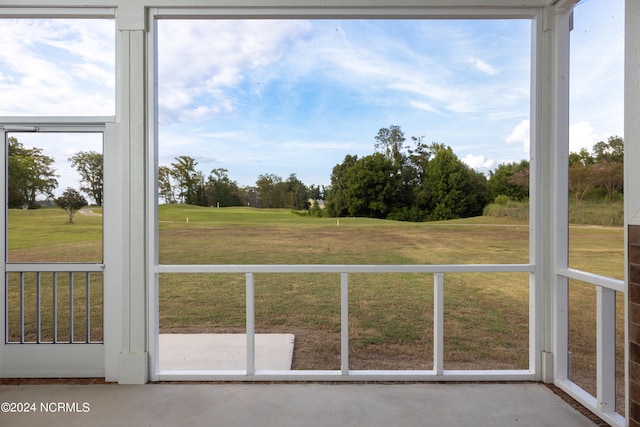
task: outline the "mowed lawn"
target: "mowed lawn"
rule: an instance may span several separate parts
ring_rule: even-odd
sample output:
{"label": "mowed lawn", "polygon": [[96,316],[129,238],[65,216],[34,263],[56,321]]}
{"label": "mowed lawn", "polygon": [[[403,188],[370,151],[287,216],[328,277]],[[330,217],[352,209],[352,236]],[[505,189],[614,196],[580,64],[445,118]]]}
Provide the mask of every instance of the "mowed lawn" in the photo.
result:
{"label": "mowed lawn", "polygon": [[[529,259],[529,226],[525,222],[487,217],[428,223],[411,223],[359,218],[319,218],[299,215],[287,210],[240,208],[211,208],[175,206],[159,206],[159,259],[161,264],[471,264],[527,263]],[[445,274],[445,369],[528,369],[529,346],[529,275],[525,273],[477,274]],[[351,274],[349,280],[350,368],[355,369],[430,369],[433,363],[433,276],[429,274]],[[257,274],[255,279],[256,331],[295,333],[294,369],[338,369],[340,365],[340,277],[336,274]],[[208,333],[245,331],[245,279],[243,274],[162,274],[159,281],[160,332]],[[91,261],[100,260],[100,215],[77,215],[74,224],[67,224],[65,213],[56,208],[36,211],[9,211],[9,261]],[[595,375],[595,287],[572,282],[570,288],[570,344],[573,357],[574,380],[594,393]],[[571,227],[570,267],[623,279],[623,228]],[[622,358],[622,295],[618,299],[618,337],[620,362]]]}

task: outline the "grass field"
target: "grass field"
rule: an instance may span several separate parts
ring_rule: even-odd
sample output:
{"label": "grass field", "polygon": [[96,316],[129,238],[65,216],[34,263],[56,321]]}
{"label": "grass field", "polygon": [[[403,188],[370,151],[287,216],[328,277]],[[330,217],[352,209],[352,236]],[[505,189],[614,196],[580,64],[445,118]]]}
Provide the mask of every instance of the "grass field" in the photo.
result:
{"label": "grass field", "polygon": [[[528,222],[504,218],[483,217],[431,223],[410,223],[358,218],[327,219],[298,215],[286,210],[260,210],[248,208],[205,208],[185,206],[159,206],[159,258],[161,264],[411,264],[528,263]],[[524,369],[528,367],[529,276],[525,273],[475,274],[445,274],[445,369]],[[349,311],[351,369],[429,369],[432,365],[433,339],[433,275],[403,274],[350,274]],[[340,369],[340,276],[333,274],[256,274],[256,332],[286,332],[296,334],[293,369]],[[245,323],[244,275],[224,274],[163,274],[160,278],[160,332],[244,332]],[[9,260],[14,261],[94,261],[100,258],[100,215],[76,215],[75,224],[67,224],[62,210],[45,209],[37,211],[11,211],[9,215]],[[581,226],[570,228],[570,267],[618,278],[623,278],[623,228]],[[574,381],[595,393],[595,287],[573,282],[570,286],[570,344],[573,357]],[[618,305],[619,368],[622,374],[622,341],[623,304]],[[9,295],[15,305],[16,293]]]}

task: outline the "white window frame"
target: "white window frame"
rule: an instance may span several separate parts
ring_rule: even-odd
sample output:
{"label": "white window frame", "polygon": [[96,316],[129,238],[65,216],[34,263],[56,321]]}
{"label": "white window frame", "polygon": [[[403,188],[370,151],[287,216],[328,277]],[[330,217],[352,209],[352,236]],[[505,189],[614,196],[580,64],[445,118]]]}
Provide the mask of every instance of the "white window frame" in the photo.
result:
{"label": "white window frame", "polygon": [[[160,270],[158,266],[157,193],[157,161],[158,155],[157,102],[157,21],[161,19],[381,19],[435,20],[440,19],[514,19],[530,20],[532,29],[531,66],[531,78],[532,82],[530,115],[531,119],[531,152],[532,168],[536,165],[536,155],[542,148],[536,143],[541,127],[541,94],[538,89],[544,71],[540,65],[543,27],[543,9],[537,8],[464,8],[408,7],[390,8],[380,7],[312,8],[308,7],[248,8],[150,8],[147,26],[149,34],[148,41],[147,103],[155,107],[149,109],[148,133],[149,137],[147,183],[147,239],[148,257],[147,264],[149,321],[148,336],[151,380],[182,380],[197,377],[189,374],[159,375],[158,334],[159,329],[158,294],[158,276]],[[489,372],[472,371],[479,377],[487,380],[506,379],[538,380],[542,379],[541,366],[542,326],[541,309],[542,287],[541,274],[534,271],[530,274],[529,370],[502,374],[513,376],[493,375]],[[530,268],[534,269],[543,252],[538,239],[542,225],[542,204],[536,201],[541,194],[537,193],[531,196],[530,212],[531,222],[530,239]],[[449,377],[437,376],[437,380],[460,380],[472,377],[462,373],[453,373]],[[534,183],[543,173],[531,173],[531,189],[541,191]],[[210,371],[199,376],[204,379],[225,379]],[[211,271],[227,271],[212,266]],[[172,270],[172,266],[161,269],[166,272]],[[249,379],[241,375],[231,379]],[[247,372],[252,372],[252,366],[247,366]],[[254,331],[248,326],[247,335]],[[250,351],[251,344],[249,338],[247,345]],[[267,380],[277,377],[264,376]],[[334,376],[326,376],[334,381]],[[407,378],[399,375],[397,379]],[[210,271],[206,267],[201,271]]]}

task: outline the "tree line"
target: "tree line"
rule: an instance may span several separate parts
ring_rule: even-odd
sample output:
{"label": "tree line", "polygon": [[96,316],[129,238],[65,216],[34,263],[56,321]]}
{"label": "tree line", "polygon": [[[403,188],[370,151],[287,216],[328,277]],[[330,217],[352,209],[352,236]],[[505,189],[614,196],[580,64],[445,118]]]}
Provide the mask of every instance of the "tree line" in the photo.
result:
{"label": "tree line", "polygon": [[[622,137],[616,136],[610,136],[607,141],[600,141],[593,146],[591,151],[585,148],[569,154],[569,195],[579,207],[586,197],[603,197],[610,202],[622,196],[624,191],[624,142]],[[527,200],[529,196],[529,161],[524,161],[502,164],[490,173],[488,183],[491,200],[501,196],[517,201]]]}
{"label": "tree line", "polygon": [[260,208],[287,208],[297,210],[305,210],[310,208],[310,200],[318,200],[324,197],[322,189],[318,186],[307,186],[293,173],[285,180],[280,176],[270,173],[259,175],[254,186],[242,186],[229,178],[227,169],[221,168],[213,169],[206,178],[204,173],[196,168],[199,163],[192,157],[183,155],[176,158],[169,166],[163,165],[158,167],[158,193],[160,200],[167,204],[181,203],[202,206],[226,207],[231,206],[250,206]]}
{"label": "tree line", "polygon": [[[501,164],[487,176],[474,170],[461,161],[449,146],[434,142],[426,144],[423,137],[411,137],[409,143],[398,125],[380,129],[374,138],[373,153],[365,156],[349,155],[332,169],[330,186],[307,186],[292,172],[287,179],[271,173],[259,175],[254,186],[242,186],[229,178],[229,170],[222,168],[213,169],[207,176],[197,168],[198,162],[191,156],[178,156],[172,164],[158,167],[158,194],[160,201],[168,204],[179,203],[204,206],[250,206],[260,208],[287,208],[297,210],[307,210],[316,215],[337,217],[353,216],[412,221],[451,219],[481,215],[484,207],[498,197],[521,201],[529,198],[529,162],[525,160]],[[594,145],[592,152],[585,149],[569,154],[569,193],[578,205],[590,194],[599,193],[611,201],[623,193],[623,169],[624,143],[621,137],[613,136]],[[52,199],[58,184],[53,159],[43,154],[41,148],[26,148],[13,136],[8,141],[8,204],[10,208],[36,208],[40,206],[39,199]],[[60,206],[77,206],[81,203],[88,204],[80,192],[85,194],[101,207],[103,199],[103,159],[100,153],[89,151],[78,153],[67,159],[80,175],[80,190],[68,189],[55,201]],[[324,201],[325,209],[321,209],[317,201]]]}

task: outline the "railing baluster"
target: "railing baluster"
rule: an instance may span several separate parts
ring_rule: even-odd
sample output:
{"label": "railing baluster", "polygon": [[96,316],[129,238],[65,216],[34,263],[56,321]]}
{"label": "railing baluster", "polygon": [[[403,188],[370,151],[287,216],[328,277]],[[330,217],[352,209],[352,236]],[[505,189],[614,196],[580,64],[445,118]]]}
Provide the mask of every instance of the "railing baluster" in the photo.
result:
{"label": "railing baluster", "polygon": [[70,325],[69,338],[69,343],[74,343],[74,273],[70,271],[69,276],[69,321]]}
{"label": "railing baluster", "polygon": [[349,376],[349,304],[348,273],[341,273],[341,372],[343,376]]}
{"label": "railing baluster", "polygon": [[57,293],[58,277],[58,273],[54,271],[52,279],[52,296],[53,302],[52,300],[53,310],[53,343],[58,343],[58,304]]}
{"label": "railing baluster", "polygon": [[434,372],[438,375],[443,375],[444,335],[444,329],[443,325],[444,321],[444,273],[434,273],[434,324],[433,328],[434,332],[434,355],[433,366]]}
{"label": "railing baluster", "polygon": [[24,272],[20,272],[20,332],[20,343],[24,343],[24,333],[25,329],[24,324],[25,320],[24,299]]}
{"label": "railing baluster", "polygon": [[91,335],[90,312],[90,272],[86,272],[86,343],[90,343],[91,339]]}
{"label": "railing baluster", "polygon": [[246,328],[247,350],[246,358],[247,366],[246,372],[249,377],[255,374],[255,310],[254,303],[255,305],[254,288],[254,273],[246,273]]}
{"label": "railing baluster", "polygon": [[36,342],[39,343],[41,342],[41,273],[37,271],[36,276],[36,334]]}
{"label": "railing baluster", "polygon": [[616,309],[616,291],[596,286],[597,298],[597,383],[597,393],[596,391],[597,404],[602,412],[613,412],[616,408],[615,372],[616,340]]}
{"label": "railing baluster", "polygon": [[[47,343],[92,343],[92,322],[91,273],[95,270],[73,271],[67,271],[69,291],[68,301],[69,305],[69,339],[60,341],[59,334],[59,274],[64,271],[57,269],[40,271],[27,265],[25,270],[15,268],[5,272],[4,295],[4,318],[5,322],[4,333],[4,343],[34,343],[38,344]],[[76,273],[85,274],[85,305],[84,321],[86,325],[85,338],[78,341],[75,336],[75,283]],[[52,304],[50,310],[46,309],[46,304],[43,305],[43,297],[48,300],[48,297],[43,295],[43,278],[45,273],[51,273],[52,287],[50,296]],[[18,300],[15,305],[10,301],[11,283],[18,279],[15,293],[19,291]],[[46,325],[42,325],[51,314],[52,330],[50,340]],[[34,291],[33,296],[28,296],[26,290],[31,288],[32,283]],[[16,322],[11,322],[11,312],[15,315]],[[31,314],[31,309],[35,309],[35,315]],[[12,334],[17,337],[12,340]],[[14,329],[19,328],[19,332]]]}

